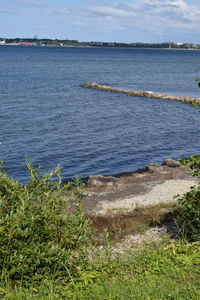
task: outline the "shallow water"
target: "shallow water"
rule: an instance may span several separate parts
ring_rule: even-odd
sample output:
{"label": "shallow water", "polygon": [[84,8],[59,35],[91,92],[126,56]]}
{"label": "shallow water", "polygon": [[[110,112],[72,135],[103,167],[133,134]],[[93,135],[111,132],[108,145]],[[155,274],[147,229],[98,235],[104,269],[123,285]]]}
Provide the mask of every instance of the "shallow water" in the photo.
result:
{"label": "shallow water", "polygon": [[25,168],[25,159],[29,157],[34,165],[42,164],[44,171],[50,171],[59,163],[63,168],[62,172],[64,178],[70,178],[78,174],[84,177],[93,174],[115,174],[121,172],[133,171],[151,162],[161,162],[166,157],[177,158],[199,152],[200,138],[199,124],[200,116],[197,108],[186,104],[159,99],[151,99],[132,97],[128,95],[111,93],[81,88],[81,83],[94,81],[116,87],[135,90],[150,90],[162,93],[200,97],[200,91],[196,86],[194,78],[199,76],[200,62],[200,52],[187,50],[116,49],[110,48],[81,48],[0,46],[0,86],[1,90],[0,97],[1,108],[0,113],[0,148],[6,171],[12,176],[17,178],[23,183],[27,181],[27,174]]}

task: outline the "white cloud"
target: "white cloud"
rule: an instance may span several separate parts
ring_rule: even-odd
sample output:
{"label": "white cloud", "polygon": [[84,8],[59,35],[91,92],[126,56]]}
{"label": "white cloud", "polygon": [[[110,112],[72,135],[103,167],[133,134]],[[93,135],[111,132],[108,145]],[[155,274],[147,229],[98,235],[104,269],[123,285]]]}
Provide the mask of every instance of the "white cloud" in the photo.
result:
{"label": "white cloud", "polygon": [[[144,41],[154,42],[170,40],[177,39],[191,40],[194,35],[198,41],[199,40],[198,33],[200,36],[200,5],[193,5],[187,0],[135,0],[125,1],[121,0],[109,1],[102,0],[98,1],[91,0],[91,5],[86,8],[82,8],[77,5],[69,7],[67,6],[62,8],[54,7],[54,12],[64,16],[64,20],[75,27],[79,35],[84,29],[85,35],[92,37],[97,35],[100,40],[111,39],[109,40]],[[37,0],[20,0],[22,1],[31,2]]]}
{"label": "white cloud", "polygon": [[138,16],[148,17],[152,16],[155,20],[158,19],[168,19],[169,21],[175,19],[176,21],[181,23],[190,22],[194,23],[197,22],[199,23],[200,11],[200,6],[191,6],[186,3],[186,1],[182,0],[172,0],[168,1],[164,0],[165,1],[151,0],[139,0],[141,1],[137,1],[134,3],[130,3],[126,5],[126,9],[130,11],[130,10],[135,12]]}
{"label": "white cloud", "polygon": [[110,26],[112,19],[115,24],[115,27],[117,27],[117,22],[119,27],[122,26],[126,31],[134,30],[138,32],[143,31],[151,32],[151,35],[162,35],[162,33],[170,32],[181,32],[185,31],[188,32],[194,30],[198,31],[200,27],[200,6],[189,5],[185,0],[138,0],[134,1],[130,1],[130,3],[116,2],[111,5],[111,2],[107,7],[105,4],[102,6],[94,6],[87,10],[88,16],[93,17],[100,19],[102,18],[102,22],[107,22],[109,17],[109,22],[108,26]]}
{"label": "white cloud", "polygon": [[50,6],[46,3],[36,1],[32,0],[17,0],[17,2],[24,4],[28,6],[35,7],[48,7]]}
{"label": "white cloud", "polygon": [[120,17],[129,17],[135,15],[135,13],[134,12],[130,12],[127,10],[112,7],[100,6],[98,7],[94,7],[89,9],[89,12],[96,15],[103,16]]}
{"label": "white cloud", "polygon": [[58,8],[53,10],[55,11],[55,12],[59,14],[65,15],[69,15],[72,11],[70,9],[66,8]]}
{"label": "white cloud", "polygon": [[0,8],[0,13],[7,13],[14,12],[14,10],[2,8]]}

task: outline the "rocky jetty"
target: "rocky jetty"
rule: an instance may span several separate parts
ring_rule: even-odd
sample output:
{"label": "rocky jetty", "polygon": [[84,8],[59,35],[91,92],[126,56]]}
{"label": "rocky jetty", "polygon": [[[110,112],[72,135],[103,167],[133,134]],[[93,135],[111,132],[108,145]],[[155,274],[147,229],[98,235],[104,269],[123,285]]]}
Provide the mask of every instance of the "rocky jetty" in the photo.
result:
{"label": "rocky jetty", "polygon": [[159,93],[151,91],[134,91],[116,88],[104,85],[101,85],[94,82],[90,83],[85,83],[81,85],[82,87],[87,88],[95,89],[100,90],[113,92],[118,93],[123,93],[128,94],[132,96],[139,97],[151,98],[160,99],[164,99],[178,101],[187,103],[192,104],[200,105],[200,98],[191,97],[181,96],[176,96],[164,94]]}

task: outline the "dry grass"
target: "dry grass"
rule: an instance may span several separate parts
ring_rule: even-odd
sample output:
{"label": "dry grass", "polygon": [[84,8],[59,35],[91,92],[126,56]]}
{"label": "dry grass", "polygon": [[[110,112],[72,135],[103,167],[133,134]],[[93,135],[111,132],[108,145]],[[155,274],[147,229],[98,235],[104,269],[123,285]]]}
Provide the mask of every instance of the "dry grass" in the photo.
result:
{"label": "dry grass", "polygon": [[131,212],[120,212],[120,210],[118,214],[112,214],[112,212],[108,215],[100,216],[102,215],[96,216],[91,216],[87,217],[91,220],[92,227],[96,235],[99,244],[104,244],[103,239],[103,234],[106,229],[109,234],[110,241],[115,242],[121,239],[127,235],[134,234],[142,233],[148,229],[152,227],[161,225],[173,220],[173,211],[175,207],[175,204],[160,204],[156,206],[138,208]]}

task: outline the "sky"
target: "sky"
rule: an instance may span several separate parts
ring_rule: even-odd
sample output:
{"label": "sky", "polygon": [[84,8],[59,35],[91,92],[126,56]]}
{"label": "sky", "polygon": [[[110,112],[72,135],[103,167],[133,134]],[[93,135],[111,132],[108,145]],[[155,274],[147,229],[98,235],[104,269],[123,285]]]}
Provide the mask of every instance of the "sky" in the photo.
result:
{"label": "sky", "polygon": [[38,38],[67,39],[72,39],[82,41],[96,41],[125,42],[129,43],[134,42],[146,42],[151,43],[172,41],[170,42],[185,42],[200,43],[200,0],[0,0],[0,38],[31,37],[38,36]]}

